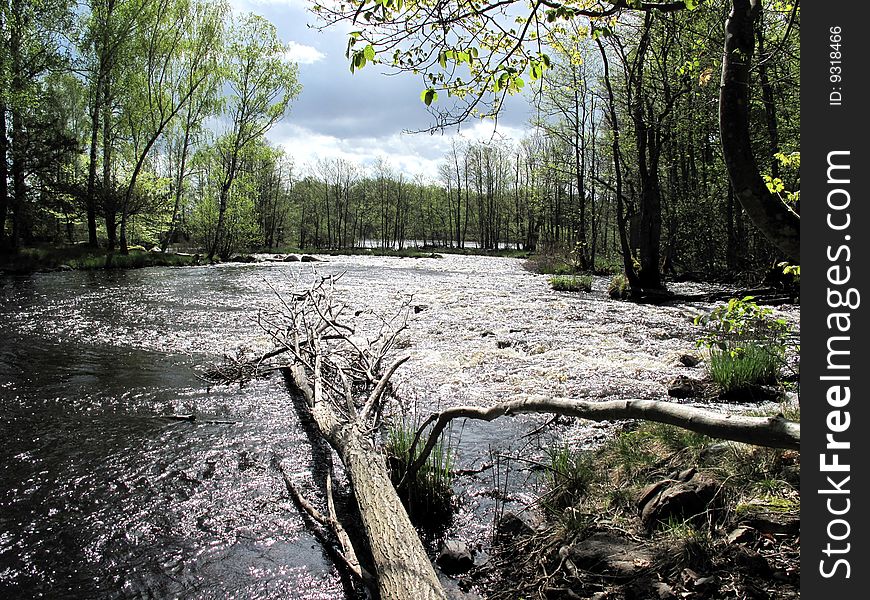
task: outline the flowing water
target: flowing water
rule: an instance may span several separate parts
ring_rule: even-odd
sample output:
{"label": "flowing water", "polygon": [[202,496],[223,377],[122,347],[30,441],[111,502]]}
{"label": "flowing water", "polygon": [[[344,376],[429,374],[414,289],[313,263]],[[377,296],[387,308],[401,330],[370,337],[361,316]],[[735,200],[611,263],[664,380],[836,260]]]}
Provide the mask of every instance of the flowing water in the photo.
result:
{"label": "flowing water", "polygon": [[[196,377],[196,368],[245,347],[266,350],[270,342],[256,324],[257,313],[278,307],[276,293],[303,287],[318,274],[344,274],[336,288],[350,307],[392,314],[409,294],[414,308],[400,346],[412,359],[394,375],[399,396],[420,414],[451,404],[480,404],[538,394],[595,399],[665,398],[667,382],[678,374],[698,375],[678,364],[679,355],[693,350],[691,317],[709,306],[641,306],[607,300],[605,278],[596,279],[592,293],[569,294],[550,291],[546,277],[525,271],[520,260],[449,255],[443,258],[330,257],[321,263],[268,263],[92,272],[61,272],[0,279],[0,598],[343,598],[341,579],[288,498],[274,461],[287,458],[302,488],[315,491],[311,453],[282,378],[276,374],[239,387],[211,387]],[[545,439],[522,436],[547,420],[530,416],[455,427],[452,436],[460,467],[475,471],[501,455],[539,458],[552,435],[573,444],[591,444],[604,435],[604,425],[562,424]],[[501,478],[495,468],[459,480],[460,509],[451,532],[472,542],[485,543]],[[508,494],[513,501],[528,500],[533,490],[514,480]],[[171,420],[166,415],[196,413],[197,421]]]}

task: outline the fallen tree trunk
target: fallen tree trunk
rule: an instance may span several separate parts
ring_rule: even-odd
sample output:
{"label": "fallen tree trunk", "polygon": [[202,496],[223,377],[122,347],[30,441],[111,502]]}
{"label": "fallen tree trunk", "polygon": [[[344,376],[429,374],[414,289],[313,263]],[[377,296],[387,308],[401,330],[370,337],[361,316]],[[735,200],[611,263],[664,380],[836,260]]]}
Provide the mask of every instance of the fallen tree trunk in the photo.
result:
{"label": "fallen tree trunk", "polygon": [[312,390],[304,368],[298,365],[291,370],[294,383],[309,403],[312,415],[324,437],[339,455],[350,479],[374,560],[377,573],[377,587],[381,600],[442,599],[446,596],[422,544],[393,486],[388,473],[383,452],[371,443],[371,431],[364,421],[350,421],[340,416],[332,405],[318,398],[317,386]]}
{"label": "fallen tree trunk", "polygon": [[327,474],[326,499],[331,514],[326,518],[298,493],[289,475],[284,472],[285,480],[298,505],[322,526],[329,527],[341,547],[340,561],[358,580],[375,589],[380,600],[444,600],[446,595],[423,545],[391,481],[383,448],[378,435],[383,401],[388,394],[390,377],[408,357],[401,357],[388,365],[383,364],[407,318],[407,303],[392,320],[380,319],[380,332],[372,340],[356,338],[353,327],[338,320],[345,310],[332,297],[335,278],[323,278],[311,290],[285,298],[279,295],[283,310],[276,314],[259,318],[260,325],[274,340],[276,349],[262,357],[249,360],[229,357],[229,364],[211,369],[208,373],[229,381],[241,381],[264,369],[264,360],[282,355],[292,357],[292,364],[284,370],[305,402],[302,410],[307,411],[323,438],[339,456],[351,485],[374,564],[374,578],[360,564],[348,534],[338,521],[332,503],[330,480]]}
{"label": "fallen tree trunk", "polygon": [[621,400],[598,402],[567,399],[538,397],[505,402],[489,407],[461,406],[453,407],[432,415],[419,428],[409,453],[413,457],[424,430],[432,424],[426,443],[416,459],[411,462],[401,484],[410,479],[425,462],[446,426],[455,419],[463,418],[490,421],[503,416],[528,413],[546,413],[577,417],[597,421],[631,419],[640,419],[673,425],[713,437],[756,445],[789,449],[800,449],[800,425],[779,415],[772,417],[756,417],[724,414],[690,406],[661,401],[647,400]]}

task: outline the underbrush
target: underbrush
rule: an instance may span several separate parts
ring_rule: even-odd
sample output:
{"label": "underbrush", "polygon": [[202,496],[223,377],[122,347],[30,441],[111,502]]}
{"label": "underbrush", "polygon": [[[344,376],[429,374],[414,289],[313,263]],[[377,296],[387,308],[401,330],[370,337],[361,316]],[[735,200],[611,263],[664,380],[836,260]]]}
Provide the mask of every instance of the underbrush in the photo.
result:
{"label": "underbrush", "polygon": [[587,275],[580,276],[578,275],[557,275],[549,278],[549,282],[553,290],[557,291],[580,292],[578,291],[590,292],[592,288],[592,277]]}

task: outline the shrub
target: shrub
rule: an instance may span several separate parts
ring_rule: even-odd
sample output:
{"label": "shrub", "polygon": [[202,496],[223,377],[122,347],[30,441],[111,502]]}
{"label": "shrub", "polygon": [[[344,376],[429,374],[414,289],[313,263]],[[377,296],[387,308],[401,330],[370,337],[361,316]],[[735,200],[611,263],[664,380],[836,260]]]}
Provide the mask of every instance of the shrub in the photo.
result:
{"label": "shrub", "polygon": [[550,284],[553,290],[575,292],[581,291],[590,292],[592,288],[592,276],[557,275],[549,278]]}
{"label": "shrub", "polygon": [[780,367],[785,364],[786,350],[791,332],[787,322],[783,319],[775,318],[771,309],[758,306],[750,295],[740,299],[732,298],[725,304],[713,309],[710,313],[695,318],[695,323],[705,329],[696,345],[710,349],[709,371],[712,378],[725,393],[759,384],[775,384]]}

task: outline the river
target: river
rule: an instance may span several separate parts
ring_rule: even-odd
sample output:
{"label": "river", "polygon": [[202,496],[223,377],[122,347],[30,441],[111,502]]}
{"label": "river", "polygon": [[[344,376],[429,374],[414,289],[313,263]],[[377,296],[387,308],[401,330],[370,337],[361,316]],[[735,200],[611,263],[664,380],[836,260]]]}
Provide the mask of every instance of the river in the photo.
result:
{"label": "river", "polygon": [[[420,414],[451,404],[481,404],[533,394],[603,399],[666,397],[666,383],[679,374],[699,376],[678,362],[679,355],[693,350],[692,316],[710,307],[685,305],[656,307],[609,301],[606,278],[596,278],[591,294],[552,292],[545,276],[529,273],[517,259],[446,255],[442,258],[324,257],[321,263],[268,262],[181,268],[45,273],[0,280],[0,598],[343,598],[340,578],[290,501],[273,461],[287,457],[304,489],[315,466],[282,378],[276,374],[242,386],[210,387],[196,376],[196,368],[243,347],[268,350],[269,340],[256,325],[257,312],[276,309],[276,293],[302,288],[319,274],[344,274],[336,286],[350,307],[391,314],[409,294],[414,308],[400,346],[412,359],[394,375],[399,396]],[[524,417],[469,424],[453,434],[459,467],[477,469],[497,455],[540,457],[554,437],[571,444],[592,444],[604,435],[605,425],[561,424],[544,437],[522,437],[546,418]],[[457,487],[460,505],[451,533],[485,546],[495,506],[496,469],[462,478]],[[533,489],[517,476],[510,484],[510,500],[518,504],[530,500]],[[194,422],[165,419],[165,414],[197,414]]]}

